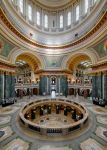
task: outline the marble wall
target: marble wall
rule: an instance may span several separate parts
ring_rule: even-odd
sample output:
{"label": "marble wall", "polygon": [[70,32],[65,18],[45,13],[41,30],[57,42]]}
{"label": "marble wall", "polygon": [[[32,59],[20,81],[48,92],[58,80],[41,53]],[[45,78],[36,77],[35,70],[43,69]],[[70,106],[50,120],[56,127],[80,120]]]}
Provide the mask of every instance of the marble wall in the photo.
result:
{"label": "marble wall", "polygon": [[5,99],[15,97],[15,76],[13,74],[9,73],[8,74],[5,72],[0,72],[0,101],[1,103],[2,99]]}
{"label": "marble wall", "polygon": [[[64,76],[62,75],[58,76],[60,75],[56,76],[43,76],[40,78],[39,89],[39,93],[40,95],[44,95],[47,94],[45,95],[51,94],[51,91],[53,85],[56,91],[56,93],[63,95],[67,95],[68,93],[68,85],[67,78]],[[51,78],[54,77],[55,77],[55,84],[52,85],[52,83]]]}
{"label": "marble wall", "polygon": [[104,98],[107,102],[107,74],[105,75],[104,76]]}
{"label": "marble wall", "polygon": [[92,80],[92,95],[93,97],[97,97],[105,99],[107,102],[107,74],[102,73],[98,74],[100,73],[97,74],[97,72],[92,78],[93,82]]}

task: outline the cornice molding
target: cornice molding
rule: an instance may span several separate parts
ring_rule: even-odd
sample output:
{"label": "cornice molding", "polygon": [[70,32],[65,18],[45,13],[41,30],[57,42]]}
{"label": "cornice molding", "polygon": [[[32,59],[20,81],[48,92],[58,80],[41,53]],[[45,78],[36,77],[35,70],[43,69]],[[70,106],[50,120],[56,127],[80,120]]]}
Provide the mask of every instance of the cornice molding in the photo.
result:
{"label": "cornice molding", "polygon": [[70,0],[70,2],[68,2],[65,4],[58,6],[53,6],[55,7],[51,6],[48,6],[43,4],[38,1],[32,0],[34,3],[35,4],[41,8],[45,9],[49,11],[60,11],[65,9],[73,5],[74,5],[74,4],[79,2],[79,0]]}
{"label": "cornice molding", "polygon": [[13,72],[15,73],[16,66],[11,64],[8,64],[4,62],[0,62],[0,71]]}
{"label": "cornice molding", "polygon": [[56,49],[61,49],[70,48],[83,42],[90,37],[100,29],[106,22],[107,25],[107,11],[105,12],[104,13],[102,17],[94,27],[85,35],[73,42],[72,42],[69,44],[57,46],[51,46],[40,44],[28,38],[18,31],[12,24],[8,19],[6,15],[5,16],[5,12],[1,9],[3,8],[0,8],[0,17],[2,21],[15,35],[27,43],[31,45],[35,46],[39,48],[53,49],[58,50]]}
{"label": "cornice molding", "polygon": [[60,75],[64,74],[62,75],[69,74],[70,74],[71,76],[72,72],[71,70],[64,69],[60,70],[62,69],[59,70],[57,69],[51,70],[44,70],[43,69],[35,71],[35,74],[46,75],[53,75],[53,76],[55,75],[59,75],[62,74]]}

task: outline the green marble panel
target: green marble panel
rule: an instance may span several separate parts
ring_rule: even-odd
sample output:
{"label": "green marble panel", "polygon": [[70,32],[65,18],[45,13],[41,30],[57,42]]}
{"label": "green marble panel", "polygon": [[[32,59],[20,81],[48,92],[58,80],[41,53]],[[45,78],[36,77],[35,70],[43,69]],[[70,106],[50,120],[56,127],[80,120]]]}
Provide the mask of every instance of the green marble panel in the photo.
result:
{"label": "green marble panel", "polygon": [[12,74],[11,79],[10,92],[10,97],[15,97],[15,75],[14,77]]}
{"label": "green marble panel", "polygon": [[93,76],[92,79],[92,97],[96,97],[97,93],[96,95],[96,76]]}
{"label": "green marble panel", "polygon": [[97,97],[102,98],[103,90],[102,86],[103,87],[102,83],[103,85],[102,80],[102,75],[96,75],[98,76],[93,76],[92,79],[93,80],[92,83],[92,95],[93,97]]}
{"label": "green marble panel", "polygon": [[60,79],[60,91],[63,95],[67,96],[68,94],[68,85],[67,78],[64,76],[63,75]]}
{"label": "green marble panel", "polygon": [[105,75],[104,78],[104,98],[106,101],[107,103],[107,75]]}
{"label": "green marble panel", "polygon": [[10,98],[11,96],[11,76],[9,75],[5,75],[5,98]]}
{"label": "green marble panel", "polygon": [[42,93],[47,93],[47,77],[42,77],[40,78],[39,87],[39,94],[42,95],[44,94]]}
{"label": "green marble panel", "polygon": [[3,91],[3,74],[1,74],[0,77],[0,104],[1,102],[4,97],[3,94],[4,96]]}

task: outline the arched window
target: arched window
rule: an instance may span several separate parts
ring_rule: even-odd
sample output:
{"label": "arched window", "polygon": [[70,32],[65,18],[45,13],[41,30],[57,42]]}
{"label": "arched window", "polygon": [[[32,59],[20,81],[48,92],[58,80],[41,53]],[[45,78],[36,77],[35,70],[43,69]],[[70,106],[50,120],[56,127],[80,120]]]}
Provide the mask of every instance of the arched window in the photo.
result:
{"label": "arched window", "polygon": [[20,12],[23,13],[23,0],[19,0],[19,4]]}
{"label": "arched window", "polygon": [[71,12],[68,12],[67,17],[67,24],[68,26],[71,25]]}
{"label": "arched window", "polygon": [[32,6],[30,5],[28,5],[28,18],[31,22],[32,18]]}
{"label": "arched window", "polygon": [[48,28],[48,16],[46,14],[44,17],[44,27],[47,28]]}
{"label": "arched window", "polygon": [[60,28],[63,28],[63,15],[60,15]]}
{"label": "arched window", "polygon": [[40,12],[37,11],[37,25],[40,25]]}
{"label": "arched window", "polygon": [[79,19],[79,5],[77,5],[76,8],[76,21],[80,20]]}
{"label": "arched window", "polygon": [[94,0],[94,3],[98,2],[96,1],[98,0]]}
{"label": "arched window", "polygon": [[85,0],[85,13],[87,13],[89,5],[89,4],[88,0]]}

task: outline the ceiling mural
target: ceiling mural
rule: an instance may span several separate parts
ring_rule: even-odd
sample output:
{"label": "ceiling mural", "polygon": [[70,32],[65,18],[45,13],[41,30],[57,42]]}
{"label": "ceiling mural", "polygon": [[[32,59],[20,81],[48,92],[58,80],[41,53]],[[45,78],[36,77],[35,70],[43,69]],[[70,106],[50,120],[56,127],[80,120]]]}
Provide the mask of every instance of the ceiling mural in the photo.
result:
{"label": "ceiling mural", "polygon": [[99,58],[104,57],[107,55],[107,37],[105,38],[101,41],[101,42],[97,44],[94,48],[99,55],[101,57]]}
{"label": "ceiling mural", "polygon": [[15,48],[15,45],[12,44],[8,41],[0,34],[0,55],[5,56],[3,57],[8,57],[9,54],[12,49]]}
{"label": "ceiling mural", "polygon": [[64,56],[45,56],[45,58],[44,58],[46,63],[46,67],[49,68],[57,68],[61,67],[61,64]]}

